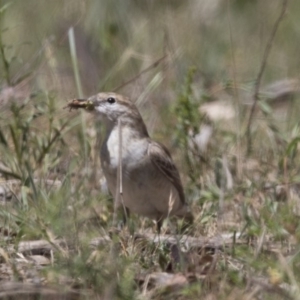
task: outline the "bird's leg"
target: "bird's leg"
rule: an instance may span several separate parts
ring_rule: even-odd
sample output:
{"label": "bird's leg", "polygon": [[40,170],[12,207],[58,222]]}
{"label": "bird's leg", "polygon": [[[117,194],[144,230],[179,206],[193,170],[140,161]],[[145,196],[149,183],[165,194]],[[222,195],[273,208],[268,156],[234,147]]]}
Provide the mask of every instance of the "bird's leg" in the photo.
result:
{"label": "bird's leg", "polygon": [[125,226],[128,222],[130,216],[130,212],[128,208],[122,205],[123,209],[122,208],[122,213],[123,225]]}
{"label": "bird's leg", "polygon": [[161,228],[163,223],[163,219],[161,218],[156,221],[157,231],[157,232],[159,236],[161,232]]}
{"label": "bird's leg", "polygon": [[163,223],[163,219],[162,217],[158,219],[157,218],[156,225],[157,228],[158,242],[159,240],[158,244],[160,247],[160,238],[161,228]]}
{"label": "bird's leg", "polygon": [[115,226],[117,226],[118,230],[122,230],[125,226],[128,226],[129,222],[129,220],[130,212],[128,208],[124,206],[121,206],[117,208],[117,213],[115,217],[116,218],[114,227]]}

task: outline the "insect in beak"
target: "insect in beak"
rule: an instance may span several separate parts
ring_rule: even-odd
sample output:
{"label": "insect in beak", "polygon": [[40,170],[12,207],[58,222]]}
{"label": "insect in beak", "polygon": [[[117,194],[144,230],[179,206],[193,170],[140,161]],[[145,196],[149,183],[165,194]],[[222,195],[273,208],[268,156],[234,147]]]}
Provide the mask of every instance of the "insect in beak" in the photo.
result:
{"label": "insect in beak", "polygon": [[69,108],[70,110],[75,109],[83,108],[90,111],[94,109],[94,103],[91,101],[87,99],[73,99],[68,102],[67,106],[64,107],[64,109]]}

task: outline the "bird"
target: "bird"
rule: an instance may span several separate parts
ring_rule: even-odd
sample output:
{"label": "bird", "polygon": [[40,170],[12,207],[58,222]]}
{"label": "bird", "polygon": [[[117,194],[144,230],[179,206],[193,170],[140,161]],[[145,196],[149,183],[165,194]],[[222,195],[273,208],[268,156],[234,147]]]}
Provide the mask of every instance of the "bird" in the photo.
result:
{"label": "bird", "polygon": [[[119,210],[123,205],[126,212],[134,213],[141,216],[147,217],[156,221],[158,234],[160,233],[163,220],[170,216],[176,216],[185,219],[188,223],[193,223],[193,216],[185,198],[183,186],[180,177],[179,172],[167,148],[162,144],[151,139],[146,126],[139,111],[134,103],[128,98],[119,94],[111,92],[105,93],[101,92],[86,99],[75,99],[70,101],[67,107],[71,108],[83,108],[92,113],[102,122],[105,124],[106,130],[105,137],[100,150],[100,158],[102,170],[107,182],[108,188],[116,202],[118,198],[122,199],[116,204]],[[118,172],[120,173],[118,182]],[[121,193],[120,197],[118,197],[118,193]]]}

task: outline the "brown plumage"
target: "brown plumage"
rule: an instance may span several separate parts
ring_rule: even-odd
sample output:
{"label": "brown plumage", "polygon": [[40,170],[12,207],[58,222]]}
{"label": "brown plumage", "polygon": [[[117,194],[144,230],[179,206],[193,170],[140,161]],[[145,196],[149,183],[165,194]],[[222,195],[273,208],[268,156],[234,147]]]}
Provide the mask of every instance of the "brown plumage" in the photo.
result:
{"label": "brown plumage", "polygon": [[156,220],[159,232],[163,219],[173,215],[185,218],[192,222],[193,218],[186,202],[182,185],[179,173],[173,161],[169,152],[165,146],[152,140],[149,136],[147,129],[137,108],[129,99],[114,93],[100,93],[85,100],[76,100],[79,105],[75,105],[75,100],[67,105],[71,108],[84,107],[100,118],[106,124],[106,136],[101,148],[100,155],[101,163],[107,182],[110,191],[115,199],[118,191],[117,182],[117,173],[119,161],[119,153],[120,135],[118,125],[120,121],[121,128],[122,142],[121,160],[122,164],[122,173],[123,203],[126,208],[133,212]]}

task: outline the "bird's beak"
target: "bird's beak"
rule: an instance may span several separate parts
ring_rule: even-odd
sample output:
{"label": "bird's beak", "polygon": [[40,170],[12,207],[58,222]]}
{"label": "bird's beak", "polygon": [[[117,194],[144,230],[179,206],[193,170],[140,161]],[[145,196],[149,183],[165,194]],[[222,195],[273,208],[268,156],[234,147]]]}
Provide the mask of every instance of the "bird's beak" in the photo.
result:
{"label": "bird's beak", "polygon": [[69,108],[70,110],[75,109],[83,108],[90,111],[94,110],[95,106],[94,107],[94,102],[89,99],[72,99],[74,100],[70,100],[65,108]]}

